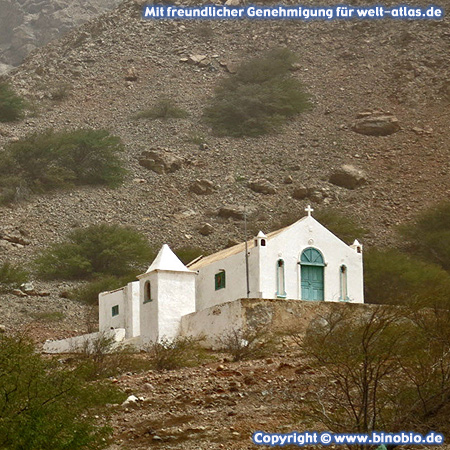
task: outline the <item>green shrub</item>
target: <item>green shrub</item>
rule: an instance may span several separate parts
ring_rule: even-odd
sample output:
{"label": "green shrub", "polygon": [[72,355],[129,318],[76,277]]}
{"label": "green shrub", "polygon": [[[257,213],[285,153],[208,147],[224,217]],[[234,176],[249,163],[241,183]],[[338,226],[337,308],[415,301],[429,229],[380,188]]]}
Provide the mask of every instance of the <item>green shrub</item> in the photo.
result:
{"label": "green shrub", "polygon": [[237,361],[263,358],[272,354],[276,351],[277,344],[275,336],[262,327],[257,329],[249,329],[245,330],[237,329],[233,329],[219,339],[218,343],[223,351],[230,354],[235,362]]}
{"label": "green shrub", "polygon": [[156,370],[172,370],[184,367],[190,367],[198,365],[211,359],[206,350],[200,346],[201,340],[189,337],[179,337],[172,340],[167,339],[163,339],[156,343],[152,343],[147,349],[152,367]]}
{"label": "green shrub", "polygon": [[141,111],[135,115],[135,118],[158,119],[180,118],[184,118],[188,116],[188,112],[183,109],[178,107],[175,102],[171,98],[163,97],[156,102],[153,106],[148,109]]}
{"label": "green shrub", "polygon": [[426,306],[433,306],[450,308],[450,275],[437,265],[420,261],[393,249],[373,249],[365,252],[364,263],[365,302],[381,304],[400,304]]}
{"label": "green shrub", "polygon": [[412,254],[420,257],[430,262],[438,264],[446,270],[450,272],[450,201],[446,201],[432,207],[422,213],[409,223],[400,227],[400,234],[407,240],[408,246],[407,250]]}
{"label": "green shrub", "polygon": [[192,261],[200,256],[205,255],[207,253],[200,248],[196,247],[191,247],[185,246],[187,247],[182,247],[175,250],[174,251],[174,252],[181,261],[186,265]]}
{"label": "green shrub", "polygon": [[28,273],[22,268],[20,266],[14,265],[8,262],[4,262],[0,267],[0,292],[7,292],[13,289],[19,288],[21,284],[28,282]]}
{"label": "green shrub", "polygon": [[100,224],[74,230],[70,233],[66,242],[51,245],[36,258],[35,263],[38,274],[45,279],[85,279],[103,275],[123,276],[132,273],[142,265],[151,261],[154,255],[145,236],[129,228],[115,225]]}
{"label": "green shrub", "polygon": [[347,214],[344,214],[331,208],[320,208],[314,216],[317,220],[331,231],[335,235],[348,244],[352,244],[355,239],[359,239],[367,233],[367,230],[360,226],[355,219],[355,218]]}
{"label": "green shrub", "polygon": [[25,104],[24,100],[17,95],[7,83],[0,83],[0,122],[9,122],[19,120],[22,116],[25,108]]}
{"label": "green shrub", "polygon": [[44,322],[58,322],[62,321],[65,317],[64,313],[59,311],[54,311],[52,312],[37,312],[32,314],[32,317],[36,320]]}
{"label": "green shrub", "polygon": [[130,282],[136,280],[136,274],[131,274],[127,276],[121,277],[108,276],[99,278],[90,282],[84,286],[73,290],[69,294],[72,299],[95,306],[98,302],[98,297],[99,293],[114,290],[124,286]]}
{"label": "green shrub", "polygon": [[286,49],[277,49],[269,52],[263,57],[254,59],[241,65],[235,75],[222,81],[215,89],[215,94],[204,111],[204,118],[207,124],[211,126],[214,132],[219,135],[242,136],[255,136],[272,132],[289,118],[309,108],[308,97],[299,81],[290,77],[290,70],[295,59],[293,53]]}
{"label": "green shrub", "polygon": [[65,369],[59,361],[42,357],[31,342],[23,339],[2,335],[0,341],[0,448],[12,450],[32,449],[37,450],[84,450],[103,449],[106,445],[105,439],[109,430],[97,423],[96,419],[106,403],[123,402],[124,395],[111,385],[98,383],[94,385],[86,384],[79,369]]}
{"label": "green shrub", "polygon": [[9,195],[7,190],[15,189],[24,183],[31,192],[41,192],[76,185],[91,185],[102,184],[114,187],[122,182],[125,171],[117,154],[123,150],[123,146],[119,138],[111,135],[105,130],[96,130],[78,129],[80,130],[56,132],[52,130],[33,134],[6,146],[4,151],[0,156],[0,192],[5,202],[5,197]]}

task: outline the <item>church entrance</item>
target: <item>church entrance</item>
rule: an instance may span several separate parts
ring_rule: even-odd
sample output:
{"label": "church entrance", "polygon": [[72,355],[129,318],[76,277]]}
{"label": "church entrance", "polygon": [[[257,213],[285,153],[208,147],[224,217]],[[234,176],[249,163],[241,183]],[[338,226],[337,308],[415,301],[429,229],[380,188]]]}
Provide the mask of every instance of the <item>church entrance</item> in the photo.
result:
{"label": "church entrance", "polygon": [[324,261],[320,252],[313,248],[308,248],[303,251],[300,259],[301,269],[301,300],[307,300],[320,301],[324,300]]}

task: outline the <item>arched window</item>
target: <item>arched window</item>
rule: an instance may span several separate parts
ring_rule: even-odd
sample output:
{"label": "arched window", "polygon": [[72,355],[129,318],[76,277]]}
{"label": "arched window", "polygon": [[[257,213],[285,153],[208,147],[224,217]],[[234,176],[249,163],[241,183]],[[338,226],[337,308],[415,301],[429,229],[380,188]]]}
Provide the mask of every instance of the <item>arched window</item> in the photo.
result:
{"label": "arched window", "polygon": [[276,269],[276,275],[277,289],[276,296],[279,298],[286,298],[285,283],[285,271],[284,260],[280,258],[277,262]]}
{"label": "arched window", "polygon": [[345,265],[341,265],[340,268],[340,300],[344,300],[345,301],[349,299],[348,297],[347,282],[347,268]]}
{"label": "arched window", "polygon": [[146,281],[144,285],[144,303],[146,303],[152,301],[151,285],[150,281]]}

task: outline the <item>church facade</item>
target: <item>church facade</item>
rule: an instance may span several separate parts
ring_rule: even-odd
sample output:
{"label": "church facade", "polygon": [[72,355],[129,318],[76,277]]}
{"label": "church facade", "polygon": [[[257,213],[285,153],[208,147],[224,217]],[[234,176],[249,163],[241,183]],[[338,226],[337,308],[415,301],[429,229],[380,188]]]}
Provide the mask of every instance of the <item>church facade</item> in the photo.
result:
{"label": "church facade", "polygon": [[181,321],[184,316],[242,298],[285,299],[318,302],[322,301],[363,303],[363,271],[362,246],[357,240],[351,245],[347,245],[311,216],[312,209],[308,206],[306,216],[289,226],[266,235],[261,232],[252,240],[196,260],[186,266],[181,262],[168,246],[164,245],[147,271],[125,287],[99,295],[99,330],[125,329],[125,339],[135,338],[144,344],[165,338],[172,339],[179,335]]}

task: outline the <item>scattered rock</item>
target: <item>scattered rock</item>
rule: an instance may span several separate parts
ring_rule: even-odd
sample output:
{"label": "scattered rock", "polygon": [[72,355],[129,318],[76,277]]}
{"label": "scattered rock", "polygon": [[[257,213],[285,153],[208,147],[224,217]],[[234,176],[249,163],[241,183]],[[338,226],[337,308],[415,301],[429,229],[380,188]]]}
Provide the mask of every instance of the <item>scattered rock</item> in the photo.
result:
{"label": "scattered rock", "polygon": [[207,59],[207,57],[206,55],[194,54],[189,56],[187,62],[191,64],[195,64],[197,65],[201,63],[205,60]]}
{"label": "scattered rock", "polygon": [[245,212],[244,207],[240,206],[227,205],[220,208],[218,214],[219,217],[227,218],[231,218],[239,220],[244,220],[244,218]]}
{"label": "scattered rock", "polygon": [[332,173],[329,180],[331,184],[349,189],[354,189],[366,183],[367,179],[365,173],[361,170],[351,165],[344,165]]}
{"label": "scattered rock", "polygon": [[425,129],[417,127],[413,127],[412,130],[415,134],[420,135],[431,135],[433,131],[431,128],[427,128]]}
{"label": "scattered rock", "polygon": [[295,199],[301,200],[307,198],[309,194],[309,189],[302,184],[299,184],[295,186],[292,196]]}
{"label": "scattered rock", "polygon": [[15,289],[11,291],[12,294],[17,296],[20,297],[25,297],[28,295],[19,289]]}
{"label": "scattered rock", "polygon": [[285,177],[283,181],[284,184],[291,184],[293,183],[293,179],[292,176],[289,175]]}
{"label": "scattered rock", "polygon": [[2,334],[6,332],[6,326],[4,325],[0,325],[0,333]]}
{"label": "scattered rock", "polygon": [[140,165],[155,172],[159,174],[163,174],[170,173],[174,172],[182,167],[183,160],[177,156],[174,155],[169,151],[165,149],[153,149],[151,150],[142,152],[142,153],[138,160]]}
{"label": "scattered rock", "polygon": [[0,230],[0,239],[16,244],[23,245],[23,246],[30,245],[31,241],[28,239],[24,237],[24,235],[23,231],[16,229],[12,230],[4,231],[6,230]]}
{"label": "scattered rock", "polygon": [[189,190],[194,193],[198,195],[208,195],[213,193],[216,189],[213,182],[209,180],[205,179],[200,179],[202,180],[197,179],[190,187]]}
{"label": "scattered rock", "polygon": [[122,404],[122,406],[124,406],[137,403],[139,400],[139,398],[134,395],[130,395]]}
{"label": "scattered rock", "polygon": [[204,236],[207,236],[213,233],[214,229],[212,225],[208,223],[203,223],[199,228],[199,233]]}
{"label": "scattered rock", "polygon": [[36,292],[33,283],[29,282],[31,283],[23,283],[20,287],[21,291],[28,295],[34,295]]}
{"label": "scattered rock", "polygon": [[351,126],[352,130],[360,134],[375,136],[385,136],[393,134],[400,130],[400,126],[397,118],[393,115],[381,112],[382,111],[377,111],[373,112],[364,112],[359,114],[357,119]]}
{"label": "scattered rock", "polygon": [[125,80],[133,82],[138,80],[137,72],[135,68],[134,67],[130,67],[132,68],[129,68],[125,77]]}
{"label": "scattered rock", "polygon": [[267,180],[261,179],[262,180],[257,180],[249,182],[248,186],[255,192],[259,193],[268,194],[274,194],[276,193],[276,189],[274,185]]}

